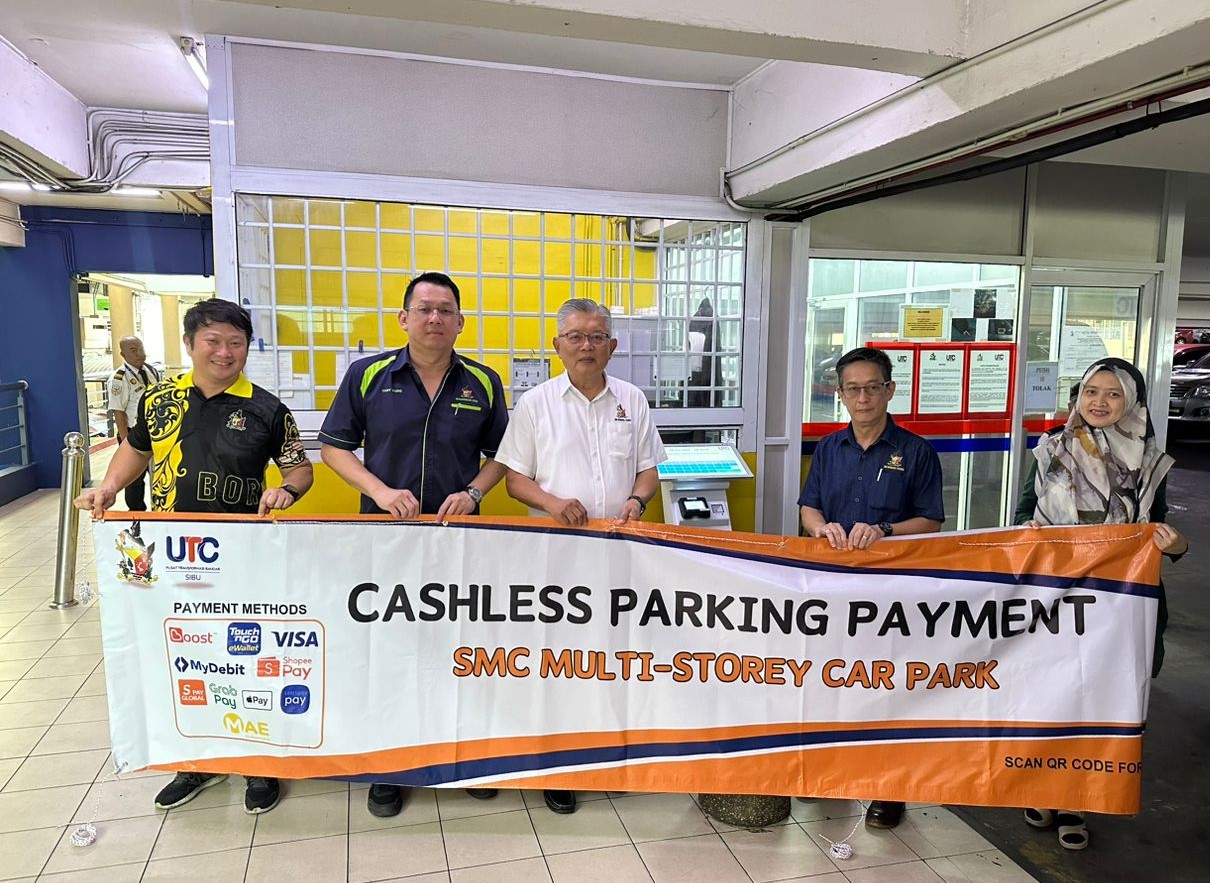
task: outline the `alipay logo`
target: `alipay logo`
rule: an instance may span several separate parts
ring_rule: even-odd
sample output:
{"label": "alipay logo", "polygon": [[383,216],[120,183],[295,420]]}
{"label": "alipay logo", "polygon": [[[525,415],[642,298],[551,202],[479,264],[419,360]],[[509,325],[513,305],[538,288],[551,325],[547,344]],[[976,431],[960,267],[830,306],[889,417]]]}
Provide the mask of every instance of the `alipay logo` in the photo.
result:
{"label": "alipay logo", "polygon": [[233,655],[258,655],[261,650],[261,627],[258,623],[244,622],[231,622],[228,628],[228,654]]}

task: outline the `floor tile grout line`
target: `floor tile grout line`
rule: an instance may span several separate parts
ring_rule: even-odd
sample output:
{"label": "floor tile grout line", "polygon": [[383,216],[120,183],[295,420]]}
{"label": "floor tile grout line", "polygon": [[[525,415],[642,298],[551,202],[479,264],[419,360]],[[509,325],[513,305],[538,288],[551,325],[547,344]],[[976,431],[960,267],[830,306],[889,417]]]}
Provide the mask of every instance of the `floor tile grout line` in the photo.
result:
{"label": "floor tile grout line", "polygon": [[655,877],[638,847],[625,823],[617,809],[612,796],[607,795],[606,799],[609,800],[614,811],[618,816],[632,848],[642,864],[645,872],[651,881],[654,883]]}

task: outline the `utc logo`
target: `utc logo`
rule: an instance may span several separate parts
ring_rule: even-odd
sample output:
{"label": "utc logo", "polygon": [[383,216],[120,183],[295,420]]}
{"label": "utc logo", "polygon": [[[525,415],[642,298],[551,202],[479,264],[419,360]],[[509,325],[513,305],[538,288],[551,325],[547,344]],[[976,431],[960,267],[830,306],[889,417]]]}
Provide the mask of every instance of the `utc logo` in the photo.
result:
{"label": "utc logo", "polygon": [[216,562],[218,556],[219,542],[215,538],[194,536],[174,538],[170,536],[166,538],[166,551],[169,559],[175,562],[185,562],[194,563],[198,561],[208,564]]}

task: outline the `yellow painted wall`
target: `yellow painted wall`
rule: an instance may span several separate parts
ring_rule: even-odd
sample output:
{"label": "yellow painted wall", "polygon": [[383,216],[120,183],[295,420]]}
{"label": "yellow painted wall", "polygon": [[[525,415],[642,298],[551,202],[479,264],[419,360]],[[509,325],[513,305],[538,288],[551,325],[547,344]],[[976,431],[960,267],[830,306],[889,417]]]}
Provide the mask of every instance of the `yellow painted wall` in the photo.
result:
{"label": "yellow painted wall", "polygon": [[109,309],[110,329],[112,344],[112,360],[115,367],[120,366],[123,361],[118,345],[120,340],[135,333],[133,309],[133,293],[131,289],[120,286],[110,284],[106,286],[109,299]]}
{"label": "yellow painted wall", "polygon": [[[407,344],[396,315],[410,277],[427,269],[447,272],[459,284],[466,323],[457,346],[466,351],[509,348],[509,316],[479,316],[479,312],[512,314],[512,349],[541,351],[556,335],[554,312],[570,297],[585,297],[631,310],[631,283],[601,281],[606,277],[629,278],[634,271],[633,302],[635,312],[656,307],[656,249],[630,244],[626,219],[592,216],[423,208],[367,202],[345,202],[344,229],[313,229],[318,225],[341,225],[339,203],[311,201],[309,228],[273,227],[278,342],[284,347],[345,346],[370,354]],[[316,353],[313,367],[305,353],[294,353],[294,372],[312,375],[317,386],[336,385],[336,353]],[[275,199],[274,223],[303,223],[302,200]],[[486,352],[482,360],[504,377],[512,375],[508,355]],[[334,393],[317,390],[316,407],[327,408]],[[607,238],[627,245],[601,245],[602,224]],[[478,279],[479,272],[513,277]],[[285,267],[309,263],[312,270]],[[554,359],[552,374],[563,369]],[[542,237],[546,241],[530,241],[522,237]]]}

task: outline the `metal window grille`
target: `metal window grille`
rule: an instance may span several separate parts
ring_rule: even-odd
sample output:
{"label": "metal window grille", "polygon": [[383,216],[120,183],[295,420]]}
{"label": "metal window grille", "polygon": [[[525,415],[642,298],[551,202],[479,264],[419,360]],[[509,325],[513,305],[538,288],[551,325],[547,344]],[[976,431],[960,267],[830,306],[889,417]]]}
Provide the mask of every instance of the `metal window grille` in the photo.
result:
{"label": "metal window grille", "polygon": [[[456,349],[499,372],[510,404],[526,387],[522,369],[536,367],[550,377],[562,370],[552,346],[557,308],[570,297],[588,297],[609,307],[619,345],[608,370],[642,388],[655,408],[739,407],[746,225],[728,222],[654,220],[603,215],[494,210],[378,202],[325,200],[236,194],[238,296],[252,314],[255,331],[249,367],[250,378],[281,396],[294,410],[327,409],[350,360],[401,346],[407,339],[396,318],[407,282],[418,273],[435,270],[449,274],[460,285],[465,326]],[[693,315],[708,303],[710,316]]]}

